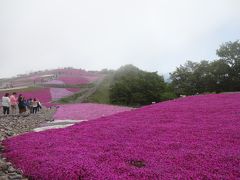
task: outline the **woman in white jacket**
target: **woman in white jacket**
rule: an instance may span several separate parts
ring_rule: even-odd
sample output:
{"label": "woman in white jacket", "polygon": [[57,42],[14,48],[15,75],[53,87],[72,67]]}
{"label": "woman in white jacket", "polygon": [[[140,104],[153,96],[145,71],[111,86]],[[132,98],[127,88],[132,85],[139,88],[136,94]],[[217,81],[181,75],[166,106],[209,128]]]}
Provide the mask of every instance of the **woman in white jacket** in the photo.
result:
{"label": "woman in white jacket", "polygon": [[7,93],[2,97],[2,101],[3,111],[4,115],[7,114],[9,114],[10,108],[11,103],[10,102],[9,93]]}

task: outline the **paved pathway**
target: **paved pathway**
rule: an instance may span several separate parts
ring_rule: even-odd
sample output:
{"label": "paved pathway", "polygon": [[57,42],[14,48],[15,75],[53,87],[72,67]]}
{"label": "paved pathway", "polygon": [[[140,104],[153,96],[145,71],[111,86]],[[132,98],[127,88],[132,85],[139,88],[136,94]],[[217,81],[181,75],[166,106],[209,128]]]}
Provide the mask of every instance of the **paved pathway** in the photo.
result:
{"label": "paved pathway", "polygon": [[38,132],[50,129],[64,128],[70,126],[74,125],[75,123],[79,123],[87,120],[55,120],[50,122],[42,124],[41,124],[39,128],[36,128],[32,131]]}

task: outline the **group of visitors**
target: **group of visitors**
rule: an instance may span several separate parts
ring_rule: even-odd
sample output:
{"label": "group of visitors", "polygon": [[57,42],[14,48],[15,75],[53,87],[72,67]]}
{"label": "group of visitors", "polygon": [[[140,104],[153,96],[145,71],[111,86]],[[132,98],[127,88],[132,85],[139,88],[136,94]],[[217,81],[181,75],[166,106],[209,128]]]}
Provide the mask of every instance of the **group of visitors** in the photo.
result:
{"label": "group of visitors", "polygon": [[17,99],[17,93],[15,92],[13,92],[11,96],[9,93],[6,93],[2,98],[3,115],[4,114],[10,114],[10,108],[13,115],[17,113],[17,109],[19,110],[19,114],[21,114],[29,110],[29,112],[35,114],[42,108],[41,104],[39,100],[35,98],[34,99],[30,98],[26,100],[24,96],[21,94],[20,93]]}

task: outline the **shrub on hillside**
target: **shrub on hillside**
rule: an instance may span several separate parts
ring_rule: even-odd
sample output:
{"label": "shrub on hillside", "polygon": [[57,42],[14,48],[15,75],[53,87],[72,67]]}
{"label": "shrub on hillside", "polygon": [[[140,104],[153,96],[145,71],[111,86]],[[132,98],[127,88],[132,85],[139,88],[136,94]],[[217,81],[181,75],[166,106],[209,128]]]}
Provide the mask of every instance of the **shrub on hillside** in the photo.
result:
{"label": "shrub on hillside", "polygon": [[171,100],[177,98],[177,95],[175,93],[171,92],[165,92],[161,94],[161,101]]}
{"label": "shrub on hillside", "polygon": [[162,76],[160,76],[155,72],[147,72],[143,71],[132,65],[127,65],[122,67],[115,73],[113,83],[110,88],[110,99],[111,103],[116,104],[118,104],[130,106],[137,106],[150,104],[153,102],[157,102],[161,101],[161,94],[164,92],[165,88],[165,84]]}

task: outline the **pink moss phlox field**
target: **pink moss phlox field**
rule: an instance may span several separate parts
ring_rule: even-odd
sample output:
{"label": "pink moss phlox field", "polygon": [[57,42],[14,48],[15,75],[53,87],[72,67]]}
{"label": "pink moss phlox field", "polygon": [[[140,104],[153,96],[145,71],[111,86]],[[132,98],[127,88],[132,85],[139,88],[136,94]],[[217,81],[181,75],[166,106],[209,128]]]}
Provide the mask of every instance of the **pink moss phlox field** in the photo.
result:
{"label": "pink moss phlox field", "polygon": [[33,132],[10,138],[4,141],[5,150],[4,154],[14,165],[14,166],[23,170],[24,174],[32,179],[59,179],[63,180],[92,179],[175,179],[240,179],[240,94],[221,94],[219,95],[212,95],[188,97],[180,99],[147,106],[136,110],[128,111],[97,119],[80,123],[64,129],[50,130],[38,133]]}
{"label": "pink moss phlox field", "polygon": [[48,88],[44,88],[40,89],[35,89],[37,90],[22,92],[24,93],[18,92],[20,93],[26,98],[24,99],[35,98],[39,99],[39,100],[41,103],[42,104],[47,107],[51,106],[52,105],[51,103],[52,97],[51,99],[50,89]]}
{"label": "pink moss phlox field", "polygon": [[54,119],[64,120],[65,119],[84,120],[86,120],[98,118],[103,116],[107,116],[113,114],[125,111],[131,110],[132,108],[120,106],[116,106],[103,104],[85,103],[80,103],[82,104],[75,104],[59,105],[59,107],[57,111],[54,116]]}
{"label": "pink moss phlox field", "polygon": [[[68,85],[83,84],[90,83],[102,78],[105,76],[103,73],[96,72],[86,71],[82,69],[57,69],[53,70],[41,72],[39,72],[32,74],[30,74],[15,78],[8,82],[3,82],[1,85],[2,88],[18,87],[23,86],[31,86],[34,84],[64,84],[64,83]],[[53,78],[58,78],[54,80],[53,79]],[[60,80],[62,79],[63,81]]]}
{"label": "pink moss phlox field", "polygon": [[83,77],[60,77],[58,80],[62,81],[66,84],[74,85],[77,84],[86,84],[90,82],[85,78]]}
{"label": "pink moss phlox field", "polygon": [[60,80],[51,80],[44,83],[45,84],[64,84],[64,82]]}
{"label": "pink moss phlox field", "polygon": [[62,88],[50,88],[50,91],[52,99],[55,100],[68,96],[72,95],[73,93],[73,92],[66,90],[68,89]]}

